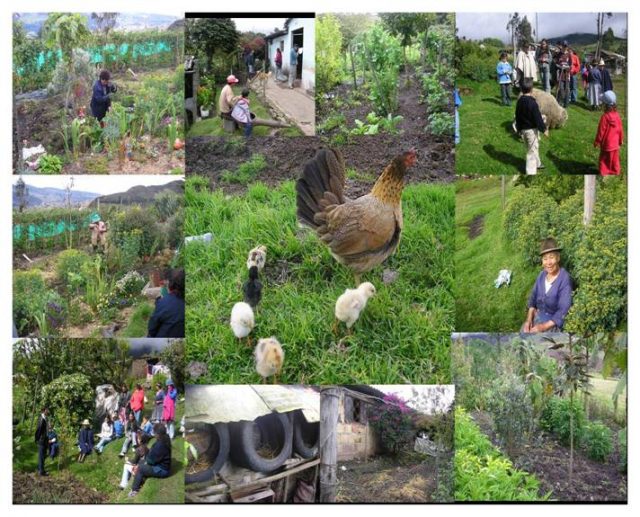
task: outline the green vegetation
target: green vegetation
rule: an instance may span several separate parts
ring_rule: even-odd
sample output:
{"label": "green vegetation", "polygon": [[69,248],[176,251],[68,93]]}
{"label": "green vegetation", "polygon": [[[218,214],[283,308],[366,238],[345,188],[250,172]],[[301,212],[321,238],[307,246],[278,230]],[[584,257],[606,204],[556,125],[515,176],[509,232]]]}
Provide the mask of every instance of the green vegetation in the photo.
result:
{"label": "green vegetation", "polygon": [[208,192],[206,178],[192,177],[187,180],[186,196],[187,216],[184,229],[189,236],[212,232],[216,241],[211,245],[195,242],[185,248],[186,267],[189,272],[189,287],[187,293],[187,322],[189,335],[188,360],[206,362],[209,372],[197,382],[234,383],[257,382],[252,350],[235,338],[229,326],[229,318],[233,304],[242,300],[242,285],[247,277],[246,262],[248,251],[259,244],[267,247],[267,262],[261,278],[264,286],[262,301],[257,310],[254,339],[275,335],[283,345],[286,356],[280,381],[284,383],[374,382],[378,383],[411,382],[429,384],[449,382],[449,333],[452,327],[453,239],[453,190],[451,186],[433,185],[409,185],[403,195],[404,231],[398,250],[383,266],[399,272],[399,279],[386,287],[379,279],[382,267],[362,277],[376,284],[377,294],[369,302],[350,336],[334,335],[332,330],[335,302],[345,289],[353,287],[353,274],[334,260],[315,234],[297,229],[294,182],[286,182],[276,189],[258,182],[249,186],[247,194],[241,197],[227,197],[220,191]]}
{"label": "green vegetation", "polygon": [[221,181],[228,183],[235,183],[245,185],[255,181],[260,173],[264,170],[267,165],[267,163],[263,155],[253,154],[249,160],[239,165],[236,171],[223,171],[220,175]]}

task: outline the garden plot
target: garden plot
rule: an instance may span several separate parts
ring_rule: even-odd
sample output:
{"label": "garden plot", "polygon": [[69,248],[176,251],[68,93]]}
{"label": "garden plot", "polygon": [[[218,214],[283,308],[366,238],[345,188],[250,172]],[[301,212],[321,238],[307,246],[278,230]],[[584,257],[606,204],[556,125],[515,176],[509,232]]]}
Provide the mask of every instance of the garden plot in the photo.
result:
{"label": "garden plot", "polygon": [[[557,334],[537,339],[490,335],[454,336],[453,359],[458,409],[456,416],[456,499],[470,501],[558,500],[566,502],[627,501],[627,443],[626,414],[619,411],[626,398],[626,335],[580,339],[574,336]],[[591,383],[593,377],[599,377],[601,382]],[[609,388],[606,384],[616,385],[613,391]]]}
{"label": "garden plot", "polygon": [[147,335],[147,322],[153,311],[155,298],[159,295],[167,268],[175,267],[178,259],[174,251],[181,239],[181,208],[169,217],[156,218],[151,211],[139,207],[121,208],[103,206],[100,212],[109,225],[108,242],[105,252],[101,246],[95,251],[89,243],[88,222],[93,211],[72,209],[46,209],[16,213],[14,217],[15,228],[51,229],[51,223],[67,225],[67,230],[30,240],[27,233],[21,233],[18,238],[14,235],[13,319],[19,335],[83,337],[143,337]]}
{"label": "garden plot", "polygon": [[[418,184],[406,186],[403,196],[404,226],[402,239],[397,252],[378,268],[364,275],[363,280],[374,282],[378,293],[368,304],[352,335],[333,334],[335,300],[345,289],[354,287],[352,273],[336,262],[314,234],[300,230],[296,222],[294,182],[287,181],[272,189],[261,182],[252,183],[243,195],[227,196],[220,190],[209,190],[209,179],[191,176],[187,181],[186,205],[187,209],[186,235],[199,235],[209,232],[214,236],[212,244],[194,243],[185,248],[185,260],[189,278],[187,309],[187,331],[191,337],[188,349],[189,360],[205,364],[205,373],[197,378],[198,383],[238,383],[259,381],[255,371],[252,347],[238,342],[228,325],[233,303],[243,300],[242,287],[247,275],[246,263],[248,251],[259,245],[267,246],[267,262],[261,276],[263,296],[256,314],[255,338],[276,336],[283,345],[286,357],[281,379],[283,383],[311,383],[350,382],[353,378],[392,382],[421,381],[427,383],[447,382],[449,375],[448,333],[452,327],[452,242],[453,192],[451,186]],[[396,281],[385,286],[382,278],[395,277]]]}

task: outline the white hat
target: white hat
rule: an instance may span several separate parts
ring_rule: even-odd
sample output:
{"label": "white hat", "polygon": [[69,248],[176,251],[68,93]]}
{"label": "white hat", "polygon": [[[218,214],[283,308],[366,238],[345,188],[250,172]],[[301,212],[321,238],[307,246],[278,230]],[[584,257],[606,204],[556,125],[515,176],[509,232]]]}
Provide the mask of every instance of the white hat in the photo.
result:
{"label": "white hat", "polygon": [[616,105],[616,96],[614,92],[610,90],[607,90],[603,95],[603,103],[609,106]]}
{"label": "white hat", "polygon": [[604,60],[601,58],[598,64],[600,66],[604,66],[605,64]]}
{"label": "white hat", "polygon": [[240,81],[234,76],[236,75],[229,75],[226,80],[227,80],[227,83],[232,84],[237,83]]}

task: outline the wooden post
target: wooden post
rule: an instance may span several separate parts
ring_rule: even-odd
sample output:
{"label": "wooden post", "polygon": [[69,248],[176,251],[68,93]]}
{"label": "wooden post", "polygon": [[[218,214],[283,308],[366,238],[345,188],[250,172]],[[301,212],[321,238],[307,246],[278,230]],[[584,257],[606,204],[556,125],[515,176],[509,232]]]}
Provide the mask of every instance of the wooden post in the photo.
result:
{"label": "wooden post", "polygon": [[335,502],[337,482],[337,436],[338,406],[340,395],[340,389],[337,387],[322,387],[320,397],[320,416],[321,414],[319,433],[320,473],[320,488],[319,501],[322,503],[330,503]]}
{"label": "wooden post", "polygon": [[354,90],[357,90],[357,82],[355,65],[354,58],[354,54],[351,42],[348,46],[349,53],[351,62],[352,74],[353,78]]}
{"label": "wooden post", "polygon": [[583,223],[586,227],[589,225],[592,219],[595,204],[596,196],[596,175],[584,175],[584,206]]}

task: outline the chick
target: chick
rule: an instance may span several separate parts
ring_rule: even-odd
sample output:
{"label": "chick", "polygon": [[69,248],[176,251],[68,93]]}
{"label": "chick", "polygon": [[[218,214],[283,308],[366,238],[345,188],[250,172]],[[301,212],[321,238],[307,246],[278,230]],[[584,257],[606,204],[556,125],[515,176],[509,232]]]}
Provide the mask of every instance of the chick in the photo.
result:
{"label": "chick", "polygon": [[262,284],[258,278],[258,266],[251,266],[249,269],[249,279],[243,285],[244,301],[250,305],[255,310],[261,300]]}
{"label": "chick", "polygon": [[352,325],[358,320],[361,312],[365,309],[368,299],[375,295],[376,291],[374,285],[369,282],[363,282],[355,289],[348,289],[337,299],[335,307],[335,314],[336,320],[334,326],[334,331],[337,331],[338,320],[344,322],[350,333]]}
{"label": "chick", "polygon": [[263,269],[266,261],[266,256],[267,250],[266,246],[262,245],[250,250],[247,261],[247,269],[249,269],[253,266],[257,267],[259,272]]}
{"label": "chick", "polygon": [[239,339],[247,338],[247,344],[251,345],[249,336],[255,325],[255,320],[253,311],[250,305],[244,302],[238,302],[233,306],[231,314],[230,325],[235,336]]}
{"label": "chick", "polygon": [[254,352],[256,364],[256,370],[259,375],[263,377],[263,382],[265,382],[267,377],[273,376],[273,384],[277,383],[277,376],[280,372],[282,368],[284,360],[284,352],[280,343],[274,336],[269,338],[264,338],[259,340]]}

